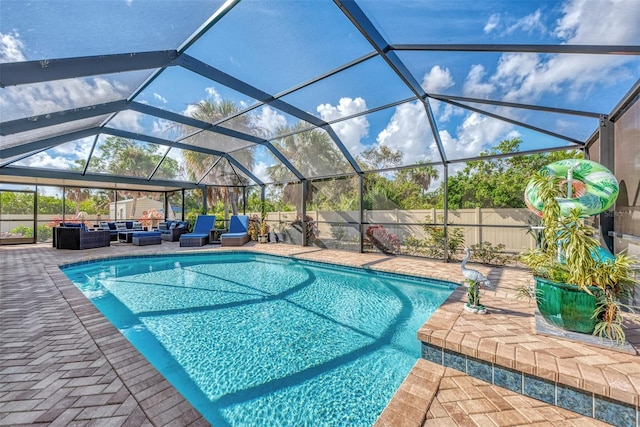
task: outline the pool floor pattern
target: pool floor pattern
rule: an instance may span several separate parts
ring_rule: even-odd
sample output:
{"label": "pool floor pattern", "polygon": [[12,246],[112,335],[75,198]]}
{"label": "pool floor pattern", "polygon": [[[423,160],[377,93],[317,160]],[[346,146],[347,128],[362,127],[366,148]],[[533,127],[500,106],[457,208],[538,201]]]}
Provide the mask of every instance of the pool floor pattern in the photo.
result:
{"label": "pool floor pattern", "polygon": [[[180,248],[177,243],[164,242],[160,245],[141,247],[124,244],[82,251],[56,250],[45,244],[0,247],[0,425],[112,425],[116,426],[209,425],[202,417],[137,351],[97,310],[57,268],[59,264],[112,256],[194,251],[194,248]],[[495,290],[485,292],[481,301],[490,308],[486,316],[473,315],[463,311],[459,292],[455,293],[419,331],[420,341],[465,356],[509,367],[557,382],[570,382],[571,386],[627,402],[637,409],[640,386],[640,360],[637,356],[581,344],[554,337],[542,337],[534,333],[533,308],[525,301],[515,299],[515,287],[529,282],[530,277],[524,270],[474,265],[497,285]],[[418,426],[479,425],[498,426],[527,425],[606,425],[601,422],[528,397],[446,366],[420,359],[376,423],[380,426]],[[249,245],[244,249],[461,282],[460,264],[378,254],[363,254],[279,244]],[[631,329],[628,333],[629,341],[638,349],[638,331]],[[206,246],[195,251],[226,250],[215,246]]]}

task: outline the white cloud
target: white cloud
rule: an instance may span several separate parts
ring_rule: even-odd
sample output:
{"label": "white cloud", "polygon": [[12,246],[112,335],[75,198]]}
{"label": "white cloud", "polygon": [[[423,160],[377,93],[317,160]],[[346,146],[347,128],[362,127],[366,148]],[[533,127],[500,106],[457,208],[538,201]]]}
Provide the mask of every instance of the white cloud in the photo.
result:
{"label": "white cloud", "polygon": [[165,104],[168,102],[166,98],[165,98],[161,95],[157,93],[154,93],[153,96],[156,99]]}
{"label": "white cloud", "polygon": [[17,162],[16,165],[38,168],[53,169],[68,169],[74,165],[74,161],[63,156],[59,156],[53,157],[47,153],[41,152],[22,160],[21,162]]}
{"label": "white cloud", "polygon": [[189,104],[181,114],[188,117],[193,117],[193,114],[197,112],[198,110],[197,103],[193,104]]}
{"label": "white cloud", "polygon": [[77,167],[76,159],[87,159],[93,143],[93,136],[75,141],[59,145],[46,151],[35,154],[16,163],[16,165],[38,168],[55,169],[68,170]]}
{"label": "white cloud", "polygon": [[210,99],[213,103],[219,103],[223,100],[222,99],[221,95],[217,91],[215,87],[207,87],[205,90]]}
{"label": "white cloud", "polygon": [[557,23],[554,34],[568,44],[633,44],[638,44],[640,37],[640,8],[636,0],[573,0],[565,3],[562,9],[563,17]]}
{"label": "white cloud", "polygon": [[377,144],[384,145],[394,150],[400,150],[403,154],[403,164],[415,163],[424,160],[429,160],[433,161],[441,159],[435,148],[433,135],[428,121],[424,107],[421,102],[413,102],[400,105],[397,109],[384,130],[379,133],[377,137]]}
{"label": "white cloud", "polygon": [[[574,101],[587,98],[591,89],[596,85],[611,84],[622,78],[629,79],[632,72],[621,67],[635,58],[630,56],[598,55],[545,55],[526,53],[506,53],[501,56],[494,75],[487,76],[484,68],[478,65],[471,68],[465,82],[464,91],[466,96],[500,98],[507,101],[529,103],[536,103],[546,94],[556,95],[561,93],[566,98]],[[562,16],[550,32],[566,44],[628,45],[637,44],[640,39],[640,7],[634,7],[636,0],[571,0],[562,5]],[[519,30],[531,32],[544,30],[542,11],[538,10],[533,14],[528,15],[509,27],[511,31]]]}
{"label": "white cloud", "polygon": [[254,125],[260,129],[264,130],[267,135],[271,136],[275,134],[276,130],[281,127],[286,126],[286,117],[280,113],[276,110],[267,105],[260,110],[259,114],[253,115]]}
{"label": "white cloud", "polygon": [[252,170],[253,175],[255,176],[264,183],[265,182],[269,182],[272,180],[271,179],[267,171],[268,166],[265,162],[261,161],[257,161],[253,167]]}
{"label": "white cloud", "polygon": [[441,112],[439,107],[434,109],[432,109],[437,118],[437,122],[445,122],[449,121],[452,116],[456,116],[465,114],[465,110],[461,108],[454,106],[450,104],[444,104],[444,107]]}
{"label": "white cloud", "polygon": [[455,136],[453,136],[446,130],[439,131],[440,138],[447,154],[448,159],[452,160],[477,156],[481,152],[503,140],[514,138],[521,135],[513,129],[513,125],[502,121],[484,116],[474,112],[470,112],[466,117],[462,123],[456,130]]}
{"label": "white cloud", "polygon": [[529,34],[531,34],[537,30],[538,31],[543,34],[546,32],[546,28],[542,21],[542,14],[540,8],[532,14],[526,16],[518,20],[513,24],[507,28],[506,33],[511,34],[517,30],[520,30]]}
{"label": "white cloud", "polygon": [[484,30],[483,28],[484,33],[488,34],[498,27],[498,26],[500,22],[500,14],[498,13],[493,13],[489,18],[489,19],[485,25]]}
{"label": "white cloud", "polygon": [[92,136],[68,143],[65,143],[52,148],[50,152],[54,154],[59,154],[65,156],[70,156],[72,155],[84,159],[88,158],[90,150],[93,144],[94,137]]}
{"label": "white cloud", "polygon": [[483,66],[478,64],[472,66],[465,80],[463,88],[463,94],[468,97],[477,98],[488,98],[494,93],[495,89],[493,84],[486,82],[481,82],[486,75],[486,72]]}
{"label": "white cloud", "polygon": [[143,133],[143,127],[141,123],[142,118],[142,114],[135,111],[130,110],[126,110],[119,113],[109,122],[107,126],[125,130],[132,132],[139,133]]}
{"label": "white cloud", "polygon": [[434,66],[429,72],[424,75],[421,87],[428,93],[440,93],[444,90],[451,87],[455,84],[450,72],[449,69],[445,68],[444,69],[439,66]]}
{"label": "white cloud", "polygon": [[[354,156],[359,154],[365,149],[361,143],[362,139],[367,137],[369,133],[369,122],[365,116],[360,116],[351,119],[335,123],[331,125],[332,128],[349,151]],[[359,97],[354,99],[347,97],[339,99],[338,105],[334,106],[328,103],[319,105],[317,109],[322,119],[328,122],[344,117],[359,113],[367,109],[365,100]]]}
{"label": "white cloud", "polygon": [[0,63],[21,62],[27,60],[23,53],[24,45],[17,33],[9,34],[0,33]]}
{"label": "white cloud", "polygon": [[[3,120],[10,120],[66,110],[126,98],[133,89],[122,83],[112,82],[100,77],[88,77],[84,78],[70,79],[8,87],[3,89],[2,97],[0,97],[0,107],[3,112]],[[17,34],[0,34],[0,62],[8,62],[25,61],[26,57],[23,53],[24,45]]]}
{"label": "white cloud", "polygon": [[[163,119],[155,119],[152,125],[151,135],[155,136],[169,140],[174,140],[182,136],[183,136],[183,128],[175,122]],[[164,152],[164,148],[162,151]]]}
{"label": "white cloud", "polygon": [[132,89],[121,88],[102,78],[96,77],[89,77],[80,79],[71,79],[16,86],[3,89],[3,95],[0,99],[0,105],[3,111],[3,120],[10,120],[66,110],[95,104],[99,102],[107,102],[125,98]]}

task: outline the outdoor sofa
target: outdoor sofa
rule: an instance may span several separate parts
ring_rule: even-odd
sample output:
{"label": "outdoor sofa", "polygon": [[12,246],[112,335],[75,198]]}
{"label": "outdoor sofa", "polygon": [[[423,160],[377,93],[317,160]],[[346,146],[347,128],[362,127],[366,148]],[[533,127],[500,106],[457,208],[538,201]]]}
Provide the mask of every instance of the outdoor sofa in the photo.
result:
{"label": "outdoor sofa", "polygon": [[181,235],[188,232],[189,224],[187,221],[168,220],[168,221],[159,223],[157,231],[161,233],[161,239],[165,241],[175,242],[179,240]]}
{"label": "outdoor sofa", "polygon": [[120,221],[112,222],[100,221],[100,228],[103,230],[109,230],[110,234],[110,241],[118,241],[118,233],[122,231],[129,231],[138,230],[142,231],[143,229],[142,223],[135,221]]}
{"label": "outdoor sofa", "polygon": [[76,250],[87,249],[110,246],[110,233],[106,230],[98,230],[92,231],[87,228],[85,224],[64,224],[64,226],[54,227],[54,246],[58,249],[72,249]]}

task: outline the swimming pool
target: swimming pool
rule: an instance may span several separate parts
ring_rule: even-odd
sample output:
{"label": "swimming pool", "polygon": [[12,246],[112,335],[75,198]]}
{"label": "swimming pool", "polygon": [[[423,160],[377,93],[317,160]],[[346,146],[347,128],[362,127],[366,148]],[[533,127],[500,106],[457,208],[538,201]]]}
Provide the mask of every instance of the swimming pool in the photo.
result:
{"label": "swimming pool", "polygon": [[273,426],[284,425],[369,426],[373,424],[420,355],[420,345],[416,337],[417,330],[450,294],[455,286],[449,283],[343,267],[282,257],[244,252],[123,258],[63,266],[62,270],[96,306],[171,383],[215,426]]}

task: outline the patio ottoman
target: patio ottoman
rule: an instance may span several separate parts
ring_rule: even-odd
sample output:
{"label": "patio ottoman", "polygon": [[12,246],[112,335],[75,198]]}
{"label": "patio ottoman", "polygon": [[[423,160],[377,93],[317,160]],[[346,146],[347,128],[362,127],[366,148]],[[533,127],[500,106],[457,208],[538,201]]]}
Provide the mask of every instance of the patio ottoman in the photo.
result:
{"label": "patio ottoman", "polygon": [[134,232],[132,235],[132,244],[134,245],[141,246],[148,245],[161,244],[162,241],[160,232]]}

